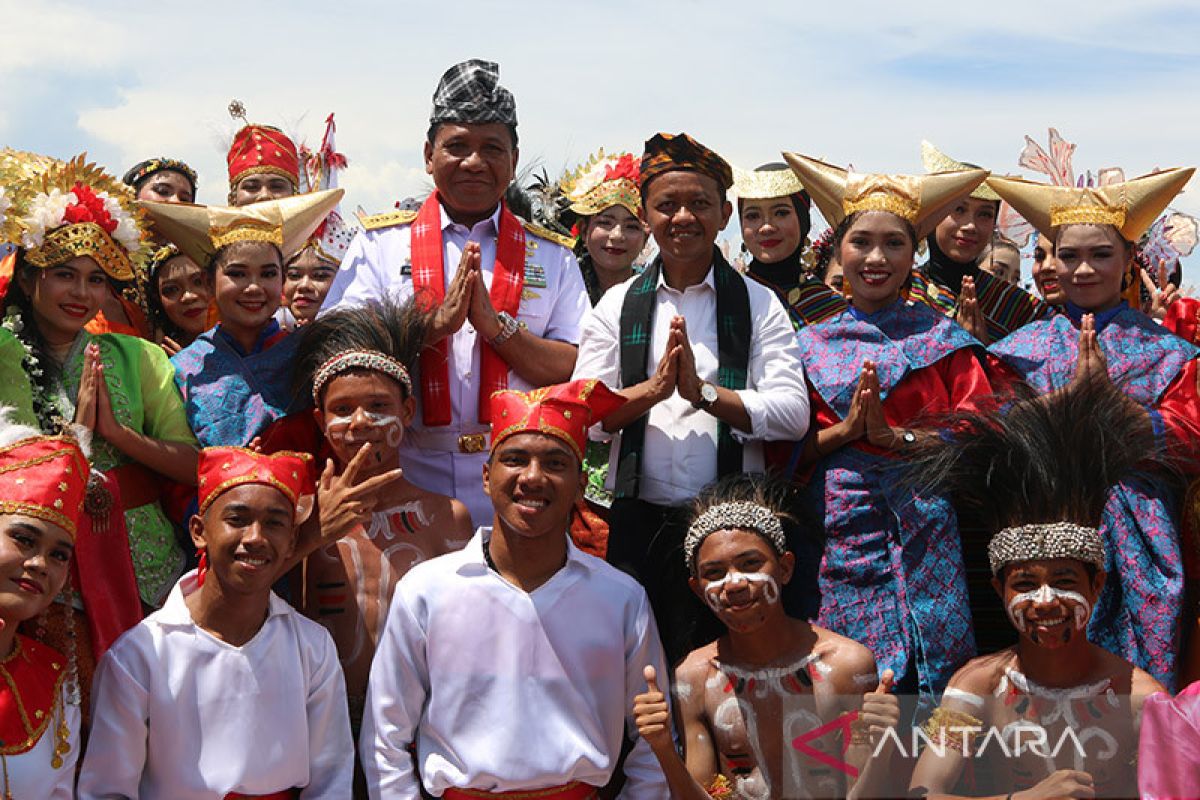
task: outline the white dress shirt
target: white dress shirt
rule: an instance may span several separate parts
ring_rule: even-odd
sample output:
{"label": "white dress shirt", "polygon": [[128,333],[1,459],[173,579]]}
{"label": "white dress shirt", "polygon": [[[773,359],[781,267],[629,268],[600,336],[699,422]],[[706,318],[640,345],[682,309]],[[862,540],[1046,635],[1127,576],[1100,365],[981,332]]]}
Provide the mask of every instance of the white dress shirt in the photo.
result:
{"label": "white dress shirt", "polygon": [[[63,710],[69,734],[69,749],[63,756],[62,765],[56,769],[51,766],[57,742],[57,727],[60,721],[59,714],[55,713],[35,745],[24,753],[4,756],[4,779],[0,784],[0,792],[6,787],[14,800],[70,800],[74,797],[75,769],[80,749],[81,714],[78,706],[66,702],[65,690],[60,689],[60,702],[59,709]],[[61,613],[61,610],[53,610],[49,613]]]}
{"label": "white dress shirt", "polygon": [[[732,430],[735,437],[744,443],[743,466],[747,473],[763,470],[762,440],[801,440],[808,430],[810,412],[807,387],[795,334],[786,310],[772,290],[741,277],[748,290],[752,331],[746,389],[737,391],[752,424],[749,431]],[[696,409],[676,392],[649,410],[641,468],[640,499],[660,505],[677,505],[691,500],[699,490],[718,477],[717,441],[718,419],[706,411]],[[680,291],[669,287],[660,272],[645,374],[653,375],[666,348],[672,316],[684,316],[699,379],[718,384],[718,342],[715,279],[711,268],[703,281]],[[607,291],[585,320],[573,378],[597,378],[613,388],[622,388],[620,377],[620,314],[627,293],[638,275]],[[607,488],[613,489],[620,449],[620,434],[616,434],[611,450]],[[592,436],[603,437],[603,431],[596,425]]]}
{"label": "white dress shirt", "polygon": [[[482,466],[488,452],[465,454],[457,452],[455,441],[460,434],[488,433],[488,426],[478,423],[481,342],[469,320],[450,339],[448,372],[450,389],[451,421],[448,426],[425,428],[417,390],[418,411],[400,448],[401,465],[411,480],[428,490],[458,498],[466,504],[477,526],[491,521],[493,508],[482,490]],[[516,318],[538,337],[577,344],[580,336],[580,323],[590,302],[574,255],[569,249],[526,230],[525,286]],[[322,313],[335,308],[361,305],[388,295],[400,303],[412,297],[410,224],[360,231],[350,245],[322,307]],[[462,252],[468,242],[480,243],[483,282],[491,290],[500,212],[499,205],[493,215],[470,228],[456,223],[441,209],[444,279],[447,291],[457,271]],[[536,388],[509,370],[509,388],[525,392]]]}
{"label": "white dress shirt", "polygon": [[482,549],[491,528],[481,528],[463,550],[416,565],[397,585],[386,626],[372,665],[360,750],[372,798],[416,800],[420,795],[408,745],[416,741],[416,758],[426,790],[437,796],[452,787],[498,792],[550,788],[576,781],[605,786],[617,764],[624,732],[636,742],[623,767],[628,779],[621,797],[667,799],[666,779],[646,742],[638,737],[632,714],[633,697],[646,690],[642,669],[648,664],[667,675],[663,652],[644,590],[630,577],[569,543],[566,565],[530,594],[511,584],[487,566]]}
{"label": "white dress shirt", "polygon": [[184,598],[197,588],[194,570],[181,578],[162,607],[118,639],[101,660],[94,677],[92,727],[79,785],[80,799],[125,797],[155,800],[219,800],[232,791],[255,796],[298,787],[304,800],[345,800],[351,796],[354,756],[343,677],[334,643],[325,628],[305,618],[272,593],[266,621],[256,635],[240,648],[223,642],[194,623]]}

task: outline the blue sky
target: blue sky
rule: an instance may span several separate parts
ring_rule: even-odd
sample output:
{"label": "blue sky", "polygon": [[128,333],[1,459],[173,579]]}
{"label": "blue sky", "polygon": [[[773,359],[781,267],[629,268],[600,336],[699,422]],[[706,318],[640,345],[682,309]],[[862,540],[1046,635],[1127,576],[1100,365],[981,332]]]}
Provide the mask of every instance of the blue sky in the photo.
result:
{"label": "blue sky", "polygon": [[[244,102],[252,120],[278,125],[315,145],[328,112],[337,112],[339,149],[351,159],[343,179],[349,207],[377,211],[426,188],[420,153],[432,90],[445,66],[473,55],[501,62],[501,79],[517,96],[524,167],[536,162],[555,175],[598,148],[637,150],[654,130],[687,131],[742,166],[777,160],[783,148],[872,171],[920,171],[919,141],[926,137],[954,156],[1013,174],[1025,133],[1044,143],[1049,125],[1077,144],[1076,172],[1118,164],[1131,176],[1162,167],[1199,164],[1200,13],[1194,3],[1016,0],[1001,4],[848,0],[838,3],[758,2],[498,2],[459,0],[452,5],[410,2],[63,2],[55,0],[0,0],[6,23],[0,31],[0,84],[7,88],[0,119],[0,143],[63,157],[85,150],[116,172],[147,156],[169,155],[185,159],[201,172],[200,200],[215,203],[225,196],[223,145],[235,128],[224,109],[235,96]],[[1200,216],[1199,182],[1175,206]]]}

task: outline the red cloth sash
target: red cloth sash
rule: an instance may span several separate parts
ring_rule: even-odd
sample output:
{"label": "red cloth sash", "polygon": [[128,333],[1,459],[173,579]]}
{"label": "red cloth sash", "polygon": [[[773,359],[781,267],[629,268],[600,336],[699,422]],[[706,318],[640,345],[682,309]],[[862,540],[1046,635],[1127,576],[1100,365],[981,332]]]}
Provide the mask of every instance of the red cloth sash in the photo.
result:
{"label": "red cloth sash", "polygon": [[97,662],[108,648],[121,634],[142,620],[142,607],[132,560],[124,514],[124,505],[118,481],[108,474],[98,473],[112,497],[112,503],[103,523],[95,524],[90,514],[81,515],[76,538],[72,569],[74,581],[82,597],[95,657]]}
{"label": "red cloth sash", "polygon": [[26,752],[35,746],[50,724],[59,695],[59,690],[66,673],[66,658],[55,650],[18,633],[17,639],[18,649],[8,660],[0,663],[4,674],[0,676],[0,751],[5,757]]}
{"label": "red cloth sash", "polygon": [[442,796],[444,800],[472,800],[476,798],[509,798],[509,800],[593,800],[599,797],[596,787],[580,782],[573,782],[563,786],[545,789],[504,792],[491,792],[469,789],[447,788]]}
{"label": "red cloth sash", "polygon": [[[423,204],[411,227],[412,278],[418,301],[430,312],[444,302],[446,286],[439,195],[435,190]],[[495,311],[517,315],[524,284],[525,239],[523,226],[515,215],[502,202],[490,293],[490,298]],[[433,345],[425,347],[420,354],[420,373],[423,422],[427,426],[443,426],[451,424],[451,407],[448,364],[450,343],[448,337]],[[481,339],[481,368],[479,402],[479,423],[490,423],[490,398],[493,392],[507,388],[509,366],[491,345]]]}

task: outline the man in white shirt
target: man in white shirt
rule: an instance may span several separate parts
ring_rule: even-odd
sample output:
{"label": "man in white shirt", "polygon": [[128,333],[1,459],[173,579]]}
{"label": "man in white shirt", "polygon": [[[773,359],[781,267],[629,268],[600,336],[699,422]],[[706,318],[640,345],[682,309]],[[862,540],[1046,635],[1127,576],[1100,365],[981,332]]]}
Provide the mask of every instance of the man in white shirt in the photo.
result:
{"label": "man in white shirt", "polygon": [[435,311],[427,348],[421,357],[419,407],[410,432],[401,443],[401,464],[410,480],[424,488],[465,502],[477,526],[491,518],[491,506],[479,485],[479,474],[488,452],[488,398],[494,390],[510,387],[524,391],[569,379],[574,362],[580,322],[589,303],[570,240],[517,218],[501,200],[518,162],[515,100],[510,92],[498,84],[498,64],[471,59],[448,69],[434,94],[424,163],[437,188],[417,212],[398,211],[363,219],[364,230],[352,242],[322,308],[361,304],[389,293],[401,302],[414,294]]}
{"label": "man in white shirt", "polygon": [[764,471],[763,440],[801,440],[810,422],[807,389],[793,330],[786,311],[772,291],[739,275],[722,257],[714,242],[733,211],[725,195],[733,180],[730,166],[719,156],[686,135],[659,134],[647,141],[641,167],[642,214],[659,248],[659,257],[641,274],[607,292],[585,321],[574,377],[595,378],[617,387],[629,402],[603,422],[604,433],[621,433],[612,448],[609,479],[615,495],[609,518],[608,560],[638,578],[650,596],[671,662],[716,636],[715,622],[689,590],[679,553],[686,526],[686,505],[705,485],[727,474]]}
{"label": "man in white shirt", "polygon": [[543,800],[596,798],[617,767],[625,735],[635,742],[624,763],[624,798],[668,798],[666,780],[646,743],[638,738],[632,717],[633,699],[642,690],[644,665],[666,666],[645,591],[631,578],[572,545],[568,535],[571,513],[585,486],[582,462],[588,427],[623,401],[597,381],[577,381],[528,393],[498,392],[492,399],[492,452],[483,472],[483,485],[494,507],[492,528],[482,527],[464,550],[418,564],[399,581],[371,670],[360,750],[371,798],[415,800],[419,797],[418,772],[427,792],[451,800],[530,791]]}
{"label": "man in white shirt", "polygon": [[310,457],[292,453],[264,455],[247,450],[221,447],[202,450],[199,463],[199,512],[190,522],[191,535],[201,553],[201,568],[182,577],[162,608],[125,633],[100,660],[94,680],[91,734],[78,787],[79,798],[140,798],[144,800],[220,800],[225,797],[318,800],[345,800],[351,796],[354,758],[343,676],[334,642],[322,626],[301,616],[270,590],[290,562],[298,528],[312,509],[311,484]]}

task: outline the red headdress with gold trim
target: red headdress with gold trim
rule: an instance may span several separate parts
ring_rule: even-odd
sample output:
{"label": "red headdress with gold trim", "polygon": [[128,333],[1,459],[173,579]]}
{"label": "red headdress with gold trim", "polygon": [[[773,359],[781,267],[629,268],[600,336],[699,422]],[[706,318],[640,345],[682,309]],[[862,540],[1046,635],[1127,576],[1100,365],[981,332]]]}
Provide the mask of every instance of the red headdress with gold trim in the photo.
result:
{"label": "red headdress with gold trim", "polygon": [[80,518],[84,515],[84,502],[89,474],[89,466],[82,450],[74,439],[62,436],[38,436],[24,439],[0,448],[0,513],[28,515],[58,525],[75,538]]}
{"label": "red headdress with gold trim", "polygon": [[210,447],[200,451],[198,467],[198,490],[199,514],[203,515],[210,505],[223,493],[235,487],[247,484],[260,484],[269,486],[282,492],[295,507],[302,496],[313,494],[312,458],[310,454],[288,451],[266,454],[240,447]]}
{"label": "red headdress with gold trim", "polygon": [[559,438],[569,445],[582,462],[586,446],[588,429],[625,403],[625,399],[613,392],[599,380],[581,380],[536,389],[529,393],[507,390],[495,392],[491,397],[492,443],[493,449],[510,436],[527,432],[541,433]]}
{"label": "red headdress with gold trim", "polygon": [[[298,149],[293,141],[278,128],[259,124],[247,123],[235,135],[227,156],[230,188],[234,187],[242,177],[252,174],[267,173],[279,175],[288,178],[296,188],[300,186]],[[246,120],[245,109],[240,101],[233,100],[229,108],[230,114],[236,119]]]}

